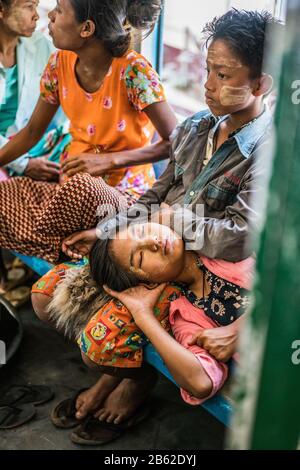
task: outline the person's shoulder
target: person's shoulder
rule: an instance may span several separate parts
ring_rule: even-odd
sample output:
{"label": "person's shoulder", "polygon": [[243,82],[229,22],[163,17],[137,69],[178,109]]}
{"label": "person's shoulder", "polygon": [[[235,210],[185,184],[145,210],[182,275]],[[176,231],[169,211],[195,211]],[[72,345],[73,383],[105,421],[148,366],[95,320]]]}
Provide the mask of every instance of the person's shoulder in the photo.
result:
{"label": "person's shoulder", "polygon": [[170,137],[170,141],[176,146],[177,141],[182,139],[184,136],[193,134],[194,135],[196,134],[200,125],[204,120],[209,121],[213,116],[209,109],[205,109],[198,112],[186,118],[186,119],[179,123],[172,133]]}
{"label": "person's shoulder", "polygon": [[188,117],[180,124],[179,123],[179,127],[185,129],[189,129],[193,127],[198,127],[203,120],[210,120],[213,116],[210,110],[209,109],[205,109],[198,112]]}
{"label": "person's shoulder", "polygon": [[61,50],[56,50],[51,56],[49,62],[49,64],[52,69],[56,68],[57,69],[65,69],[65,68],[69,69],[69,68],[76,60],[76,54],[71,51]]}
{"label": "person's shoulder", "polygon": [[64,62],[70,62],[75,61],[77,56],[74,52],[66,50],[56,50],[55,53],[59,59],[60,60]]}
{"label": "person's shoulder", "polygon": [[209,109],[205,109],[198,112],[189,117],[185,120],[185,124],[191,126],[198,126],[201,121],[211,119],[212,115],[213,116],[210,110]]}
{"label": "person's shoulder", "polygon": [[120,63],[128,67],[129,66],[140,66],[141,68],[152,67],[151,63],[141,54],[133,50],[129,50],[126,54],[119,58]]}

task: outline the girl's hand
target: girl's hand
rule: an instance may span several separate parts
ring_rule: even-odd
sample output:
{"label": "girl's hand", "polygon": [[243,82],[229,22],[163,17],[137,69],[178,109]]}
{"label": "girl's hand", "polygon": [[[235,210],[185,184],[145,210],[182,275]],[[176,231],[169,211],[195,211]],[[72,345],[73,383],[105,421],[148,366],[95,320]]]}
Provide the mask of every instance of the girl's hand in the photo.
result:
{"label": "girl's hand", "polygon": [[142,284],[136,287],[128,289],[122,292],[117,292],[110,289],[106,286],[104,286],[105,291],[111,296],[119,300],[129,310],[138,326],[145,316],[149,316],[149,313],[153,313],[154,308],[158,300],[166,286],[166,283],[157,286],[151,287],[150,285],[146,285]]}
{"label": "girl's hand", "polygon": [[75,233],[65,239],[62,244],[62,249],[63,253],[70,257],[72,259],[81,259],[89,254],[91,250],[97,239],[96,229],[92,229],[84,231]]}
{"label": "girl's hand", "polygon": [[79,173],[88,173],[92,176],[101,176],[114,168],[114,164],[113,159],[111,155],[95,154],[83,153],[82,155],[69,157],[62,163],[62,170],[63,174],[70,178],[71,177]]}

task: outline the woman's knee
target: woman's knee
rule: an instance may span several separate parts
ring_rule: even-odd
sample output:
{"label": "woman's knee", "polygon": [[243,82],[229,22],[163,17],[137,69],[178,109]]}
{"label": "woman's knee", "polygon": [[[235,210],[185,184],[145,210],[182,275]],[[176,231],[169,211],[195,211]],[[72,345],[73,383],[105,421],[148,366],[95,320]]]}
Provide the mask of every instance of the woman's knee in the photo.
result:
{"label": "woman's knee", "polygon": [[47,309],[51,299],[49,296],[43,294],[37,293],[32,293],[31,295],[32,305],[34,310],[36,314],[39,319],[45,322],[49,322],[49,314]]}

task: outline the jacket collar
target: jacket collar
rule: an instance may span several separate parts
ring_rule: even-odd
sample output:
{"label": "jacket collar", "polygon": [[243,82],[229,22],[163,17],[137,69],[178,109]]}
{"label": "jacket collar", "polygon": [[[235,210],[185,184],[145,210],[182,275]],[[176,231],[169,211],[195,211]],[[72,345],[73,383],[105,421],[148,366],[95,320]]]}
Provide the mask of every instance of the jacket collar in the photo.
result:
{"label": "jacket collar", "polygon": [[[263,112],[261,115],[230,135],[230,137],[235,139],[240,151],[245,158],[249,158],[254,148],[263,135],[265,134],[272,121],[272,115],[267,106],[266,105]],[[215,116],[208,110],[201,113],[201,120],[199,123],[199,131],[210,130],[214,134],[222,122],[228,118],[228,114],[219,118]]]}

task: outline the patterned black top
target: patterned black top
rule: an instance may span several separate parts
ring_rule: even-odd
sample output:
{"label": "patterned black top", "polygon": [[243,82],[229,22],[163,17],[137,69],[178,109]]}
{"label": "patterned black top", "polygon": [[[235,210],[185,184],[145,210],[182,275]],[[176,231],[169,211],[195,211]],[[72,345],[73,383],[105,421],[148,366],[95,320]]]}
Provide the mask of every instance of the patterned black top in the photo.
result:
{"label": "patterned black top", "polygon": [[225,326],[232,323],[244,314],[250,303],[251,299],[251,293],[249,290],[242,288],[235,284],[227,281],[215,275],[206,268],[200,259],[198,259],[197,264],[199,268],[203,273],[203,286],[206,281],[210,288],[210,293],[206,296],[202,298],[198,298],[192,291],[185,287],[183,287],[185,295],[191,304],[200,309],[203,309],[206,315],[211,318],[214,322],[220,326]]}

